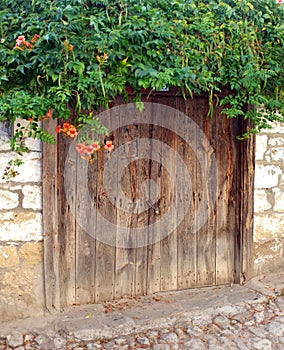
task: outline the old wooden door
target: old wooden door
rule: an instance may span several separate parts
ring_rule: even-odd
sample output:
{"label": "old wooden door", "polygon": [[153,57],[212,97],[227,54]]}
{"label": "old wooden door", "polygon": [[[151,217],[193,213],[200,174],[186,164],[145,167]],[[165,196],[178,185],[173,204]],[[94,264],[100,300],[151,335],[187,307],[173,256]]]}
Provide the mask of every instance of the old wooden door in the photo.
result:
{"label": "old wooden door", "polygon": [[[244,124],[236,119],[229,120],[221,114],[221,109],[216,106],[213,118],[207,119],[207,96],[186,100],[169,92],[151,94],[146,101],[144,112],[140,113],[133,106],[115,107],[125,102],[117,98],[114,108],[105,112],[102,120],[108,122],[116,150],[112,154],[100,153],[94,163],[88,167],[74,152],[69,153],[73,146],[70,140],[60,136],[57,141],[57,148],[45,144],[43,161],[45,266],[46,296],[47,307],[61,308],[67,305],[98,302],[130,295],[142,295],[155,292],[239,282],[249,273],[251,262],[253,151],[253,140],[240,141],[235,138],[243,133]],[[48,123],[45,128],[54,131],[54,123]]]}

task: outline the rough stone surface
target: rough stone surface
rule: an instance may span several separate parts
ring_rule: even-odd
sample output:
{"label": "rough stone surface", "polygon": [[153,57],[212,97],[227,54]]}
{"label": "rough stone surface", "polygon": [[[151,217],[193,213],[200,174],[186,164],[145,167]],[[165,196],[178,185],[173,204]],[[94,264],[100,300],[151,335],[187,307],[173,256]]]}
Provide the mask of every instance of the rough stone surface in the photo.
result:
{"label": "rough stone surface", "polygon": [[256,189],[254,193],[255,208],[254,209],[255,213],[263,212],[268,210],[273,207],[272,206],[268,201],[267,196],[267,194],[265,190]]}
{"label": "rough stone surface", "polygon": [[275,197],[273,198],[275,198],[274,211],[280,212],[284,212],[284,190],[283,192],[279,192],[275,193]]}
{"label": "rough stone surface", "polygon": [[[254,260],[256,273],[263,271],[269,270],[269,266],[273,266],[283,256],[284,244],[284,235],[283,218],[280,213],[284,213],[284,128],[283,124],[275,122],[271,124],[272,128],[263,131],[256,136],[256,152],[255,181],[254,206],[255,210],[254,223],[254,234],[255,244],[254,249],[255,253]],[[274,247],[271,247],[270,242],[278,240]]]}
{"label": "rough stone surface", "polygon": [[0,190],[0,210],[6,209],[5,210],[16,208],[19,204],[19,194],[15,192],[4,190]]}
{"label": "rough stone surface", "polygon": [[282,337],[284,334],[284,324],[281,323],[276,321],[273,321],[268,325],[267,329],[269,332],[271,334],[278,337]]}
{"label": "rough stone surface", "polygon": [[19,319],[42,314],[43,312],[43,305],[44,301],[43,297],[44,293],[44,289],[42,269],[42,263],[36,264],[32,264],[24,263],[24,259],[20,258],[20,264],[17,266],[8,268],[0,269],[0,288],[1,292],[0,297],[0,316],[1,321],[9,321],[15,319]]}
{"label": "rough stone surface", "polygon": [[25,241],[40,240],[43,238],[42,233],[42,214],[34,212],[0,212],[0,241]]}
{"label": "rough stone surface", "polygon": [[278,185],[279,179],[279,175],[283,173],[279,165],[261,165],[257,164],[255,168],[255,188],[257,189],[268,188],[272,188]]}
{"label": "rough stone surface", "polygon": [[270,137],[268,141],[268,144],[272,146],[280,146],[284,145],[284,137]]}
{"label": "rough stone surface", "polygon": [[42,209],[42,196],[41,192],[42,190],[40,186],[32,185],[27,185],[23,186],[22,191],[24,197],[23,198],[22,204],[23,208],[38,210]]}
{"label": "rough stone surface", "polygon": [[59,349],[63,348],[66,343],[66,340],[64,338],[60,337],[56,337],[54,340],[54,345],[56,349]]}
{"label": "rough stone surface", "polygon": [[198,350],[206,350],[206,348],[203,342],[199,339],[191,339],[184,342],[183,345],[185,349]]}
{"label": "rough stone surface", "polygon": [[176,333],[167,333],[169,334],[165,334],[161,336],[161,339],[167,342],[168,343],[176,343],[178,341],[178,337],[177,337]]}
{"label": "rough stone surface", "polygon": [[19,256],[17,252],[17,248],[14,246],[0,246],[0,269],[3,268],[13,267],[18,265],[20,261],[19,258]]}
{"label": "rough stone surface", "polygon": [[274,134],[274,138],[276,133],[277,137],[280,133],[281,134],[284,136],[284,124],[277,121],[273,121],[275,122],[271,122],[270,125],[271,128],[265,129],[265,133],[268,134]]}
{"label": "rough stone surface", "polygon": [[255,159],[258,160],[262,160],[264,159],[264,155],[267,149],[267,144],[268,136],[266,135],[256,135],[256,144]]}
{"label": "rough stone surface", "polygon": [[20,332],[17,332],[13,333],[7,337],[7,345],[8,345],[14,348],[15,347],[17,347],[23,344],[23,334],[20,333]]}
{"label": "rough stone surface", "polygon": [[[32,350],[58,349],[67,350],[93,350],[97,349],[110,350],[150,349],[165,350],[229,350],[279,350],[283,348],[284,340],[284,310],[280,309],[284,303],[282,293],[284,286],[284,273],[280,273],[274,276],[260,276],[253,279],[245,286],[222,287],[217,289],[211,288],[200,289],[198,293],[187,291],[160,294],[158,303],[150,296],[141,298],[122,310],[114,310],[105,314],[104,309],[96,308],[93,304],[74,308],[62,314],[48,315],[43,318],[27,320],[16,323],[0,325],[0,350],[15,349],[10,345],[16,345],[17,349]],[[92,309],[93,317],[88,317]]]}
{"label": "rough stone surface", "polygon": [[25,243],[19,250],[19,254],[22,259],[23,259],[25,263],[30,265],[37,264],[43,262],[43,243],[41,242],[28,242],[30,243]]}
{"label": "rough stone surface", "polygon": [[266,261],[266,259],[279,258],[280,260],[283,254],[283,244],[282,239],[280,239],[276,238],[269,241],[264,240],[260,242],[256,242],[254,247],[255,267],[256,269],[257,265],[257,264],[261,264],[261,263]]}
{"label": "rough stone surface", "polygon": [[284,234],[284,214],[278,214],[274,213],[276,214],[264,215],[255,215],[254,222],[254,239],[256,242],[264,240],[270,240],[277,237],[282,237]]}
{"label": "rough stone surface", "polygon": [[272,148],[271,151],[271,155],[272,161],[283,162],[284,160],[284,148],[282,147],[278,147],[276,148]]}
{"label": "rough stone surface", "polygon": [[262,339],[258,340],[259,339],[255,340],[253,346],[256,348],[254,349],[261,350],[271,350],[272,348],[271,341],[267,339]]}
{"label": "rough stone surface", "polygon": [[[42,199],[41,188],[41,143],[36,140],[27,141],[31,151],[23,156],[24,164],[17,169],[21,174],[7,182],[2,178],[6,166],[10,159],[15,159],[16,154],[10,151],[8,143],[8,137],[4,140],[0,139],[0,243],[0,310],[1,320],[6,321],[37,315],[41,315],[43,312],[44,292],[43,287],[43,261],[42,242],[36,242],[43,239],[42,230],[41,197]],[[28,350],[27,346],[24,350]]]}

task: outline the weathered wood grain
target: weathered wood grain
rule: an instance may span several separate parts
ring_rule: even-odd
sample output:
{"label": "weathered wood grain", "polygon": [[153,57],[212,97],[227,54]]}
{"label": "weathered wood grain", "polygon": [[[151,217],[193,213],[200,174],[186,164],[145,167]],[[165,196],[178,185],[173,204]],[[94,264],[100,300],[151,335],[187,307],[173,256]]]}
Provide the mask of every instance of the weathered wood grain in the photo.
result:
{"label": "weathered wood grain", "polygon": [[205,100],[200,100],[194,106],[195,112],[198,116],[196,123],[202,132],[200,136],[196,135],[196,146],[198,163],[196,165],[197,193],[196,207],[197,241],[197,286],[211,285],[215,285],[216,239],[216,232],[214,200],[215,190],[214,183],[216,179],[216,174],[214,170],[214,158],[216,149],[214,143],[216,136],[214,130],[214,121],[206,117],[208,108]]}
{"label": "weathered wood grain", "polygon": [[[179,185],[182,186],[182,191],[186,196],[188,202],[188,207],[183,219],[183,220],[178,229],[177,243],[178,247],[178,289],[192,288],[196,285],[197,263],[197,236],[196,232],[193,232],[192,228],[196,215],[195,211],[197,175],[196,168],[197,164],[196,141],[194,136],[196,131],[196,126],[192,126],[192,122],[196,117],[193,106],[194,102],[191,100],[185,100],[181,97],[176,97],[176,108],[186,115],[189,116],[188,117],[184,125],[180,126],[184,129],[180,131],[184,136],[184,138],[178,138],[177,148],[177,152],[181,155],[188,172],[189,173],[184,175],[189,177],[189,183],[192,187],[185,187],[186,178],[180,178]],[[182,205],[187,206],[187,202],[179,204]],[[191,133],[193,128],[194,134]],[[177,174],[178,177],[182,175]]]}
{"label": "weathered wood grain", "polygon": [[[240,160],[241,164],[240,168],[241,172],[240,180],[241,184],[239,189],[240,199],[240,232],[238,236],[239,242],[237,248],[240,252],[240,260],[236,261],[237,267],[240,267],[240,273],[236,275],[236,279],[235,282],[239,283],[243,283],[247,280],[253,277],[253,256],[252,252],[253,242],[253,223],[254,207],[253,196],[254,192],[255,148],[255,138],[252,134],[249,139],[243,140],[239,148],[242,156]],[[241,134],[246,131],[249,126],[247,122],[243,121],[241,124]]]}
{"label": "weathered wood grain", "polygon": [[[106,218],[110,223],[116,224],[117,212],[114,205],[110,201],[108,197],[111,190],[117,191],[117,183],[111,183],[106,175],[104,177],[104,171],[105,165],[111,155],[99,153],[97,159],[95,172],[96,176],[93,181],[96,188],[96,195],[94,192],[95,203],[94,203],[96,211],[95,236],[96,240],[95,267],[95,300],[96,302],[114,299],[115,295],[114,291],[115,279],[115,267],[116,251],[115,244],[113,244],[106,239],[110,233],[108,230],[108,225],[100,226],[99,215]],[[114,133],[115,145],[118,141],[118,135]],[[110,115],[110,111],[106,112]]]}
{"label": "weathered wood grain", "polygon": [[[239,141],[236,137],[246,128],[246,123],[236,119],[230,120],[221,115],[221,108],[216,106],[213,119],[206,119],[207,109],[207,96],[185,100],[179,95],[174,95],[170,92],[155,92],[150,97],[145,95],[143,99],[174,108],[164,112],[163,117],[172,121],[169,129],[149,123],[157,111],[157,105],[148,105],[145,110],[147,122],[141,123],[139,112],[132,124],[122,126],[113,132],[115,147],[124,146],[121,152],[110,155],[101,153],[86,173],[76,154],[68,160],[68,168],[75,176],[64,176],[65,162],[71,141],[60,135],[55,153],[52,145],[43,145],[43,192],[45,280],[46,307],[59,309],[68,305],[105,301],[129,295],[142,295],[160,291],[180,289],[243,281],[251,276],[252,256],[253,180],[254,139]],[[121,177],[109,177],[103,173],[111,156],[115,158],[113,172],[117,172],[122,165],[120,156],[129,161]],[[135,206],[139,200],[150,197],[157,189],[158,197],[142,212]],[[173,228],[171,234],[165,234],[162,224],[164,214],[169,214],[169,226]],[[126,197],[133,206],[126,211],[118,207]],[[55,122],[50,121],[44,124],[46,130],[54,131]],[[109,225],[101,225],[99,215],[105,218]],[[114,105],[124,104],[123,98],[118,98]],[[189,119],[181,119],[180,112],[185,113]],[[187,205],[186,213],[178,209]],[[111,190],[114,195],[112,203],[109,197]],[[87,176],[87,181],[82,187],[82,179]],[[146,150],[143,139],[149,140]],[[122,235],[118,227],[126,228]],[[71,192],[71,203],[66,202]],[[87,223],[86,227],[80,227],[82,222]],[[149,228],[155,223],[155,231]],[[186,172],[180,170],[181,163]],[[215,158],[217,169],[213,168]],[[113,234],[111,224],[116,228]],[[134,149],[137,157],[133,158]],[[169,149],[175,152],[173,156]]]}
{"label": "weathered wood grain", "polygon": [[[43,156],[42,163],[43,175],[42,179],[43,195],[43,225],[44,247],[44,268],[45,290],[45,305],[48,310],[52,310],[52,308],[60,309],[58,278],[58,255],[55,254],[55,246],[57,246],[58,230],[57,184],[57,171],[58,153],[55,145],[43,143]],[[55,130],[56,126],[56,120],[45,120],[43,123],[43,128],[50,133],[56,138]]]}
{"label": "weathered wood grain", "polygon": [[236,192],[235,181],[239,181],[235,176],[235,168],[236,160],[234,156],[232,138],[236,135],[233,135],[231,130],[232,122],[224,117],[221,117],[218,126],[216,154],[216,158],[218,166],[218,181],[217,204],[217,219],[216,242],[216,283],[220,284],[233,282],[234,276],[234,255],[236,227],[235,217],[236,213]]}
{"label": "weathered wood grain", "polygon": [[[59,160],[57,170],[57,182],[58,222],[58,239],[55,245],[55,253],[58,258],[58,271],[60,303],[60,307],[62,308],[76,303],[75,294],[76,283],[75,281],[76,267],[75,256],[76,234],[76,229],[74,207],[72,209],[72,204],[67,202],[66,197],[66,191],[71,191],[72,196],[76,197],[76,176],[68,176],[65,173],[65,162],[72,140],[64,136],[60,136],[58,139],[58,148]],[[70,161],[69,172],[76,175],[76,162],[72,159]]]}
{"label": "weathered wood grain", "polygon": [[[93,170],[95,167],[82,159],[77,154],[77,163],[76,172],[77,172],[76,181],[76,243],[75,247],[76,251],[76,304],[91,303],[95,301],[95,293],[96,245],[96,241],[94,237],[94,233],[96,217],[96,211],[94,205],[94,201],[96,198],[96,177]],[[79,223],[85,224],[83,229]]]}
{"label": "weathered wood grain", "polygon": [[[148,225],[156,225],[156,231],[148,230],[148,241],[149,243],[147,249],[147,293],[153,293],[161,290],[161,248],[160,244],[161,236],[161,229],[160,220],[163,214],[163,203],[162,199],[165,191],[163,179],[164,171],[162,155],[162,144],[156,149],[153,143],[153,140],[162,141],[162,136],[163,132],[162,128],[152,124],[149,131],[152,142],[151,146],[150,161],[149,165],[150,177],[156,184],[158,192],[158,200],[154,202],[148,212]],[[149,111],[153,122],[154,108]],[[157,160],[153,160],[153,154],[155,153]],[[150,186],[149,192],[152,193],[152,187]]]}
{"label": "weathered wood grain", "polygon": [[[162,176],[162,188],[163,188],[161,204],[161,216],[168,212],[171,219],[170,223],[174,229],[168,234],[165,236],[162,232],[163,238],[160,242],[161,256],[160,260],[161,266],[161,291],[177,289],[177,214],[177,188],[180,180],[177,173],[176,158],[171,155],[165,146],[162,150],[162,162],[164,165],[164,173]],[[177,137],[174,131],[164,128],[162,135],[161,141],[171,148],[175,153],[177,146]],[[172,125],[172,129],[174,129],[176,124],[174,122],[178,112],[174,109],[169,109],[163,112],[163,118],[172,118],[173,122]],[[159,103],[173,108],[173,102],[166,97],[159,96]],[[173,209],[169,212],[171,205]]]}
{"label": "weathered wood grain", "polygon": [[[135,228],[137,220],[137,216],[134,212],[136,208],[134,204],[137,199],[138,192],[137,171],[137,162],[133,160],[132,155],[135,153],[139,154],[138,142],[139,134],[139,127],[137,123],[125,126],[120,128],[119,140],[121,144],[127,145],[123,149],[124,152],[121,153],[121,157],[127,161],[127,165],[119,182],[121,196],[118,196],[118,202],[125,202],[123,196],[124,194],[129,201],[130,207],[125,210],[119,210],[117,213],[117,219],[118,233],[116,243],[115,281],[115,297],[120,298],[126,295],[134,295],[135,267],[135,252],[136,241]],[[126,229],[124,233],[120,235],[120,227],[124,227]],[[120,162],[118,162],[117,167],[121,166]]]}

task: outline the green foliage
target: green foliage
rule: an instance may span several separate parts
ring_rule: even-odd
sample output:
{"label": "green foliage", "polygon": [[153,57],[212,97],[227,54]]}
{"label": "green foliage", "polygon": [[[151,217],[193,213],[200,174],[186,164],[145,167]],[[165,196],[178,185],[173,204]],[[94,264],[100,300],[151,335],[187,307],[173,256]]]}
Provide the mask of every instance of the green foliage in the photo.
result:
{"label": "green foliage", "polygon": [[[53,0],[7,0],[0,3],[0,118],[14,121],[15,118],[32,119],[36,123],[52,108],[54,118],[69,118],[72,109],[72,124],[81,124],[85,122],[83,117],[102,106],[106,108],[117,94],[127,94],[126,87],[130,87],[135,92],[138,109],[143,108],[140,101],[141,89],[159,90],[166,86],[180,87],[185,98],[190,98],[193,94],[208,93],[208,116],[212,115],[213,104],[217,99],[217,95],[222,89],[228,91],[227,97],[220,98],[220,104],[226,106],[224,111],[228,117],[239,117],[252,120],[253,129],[248,132],[255,132],[268,125],[271,120],[284,120],[283,66],[284,28],[284,8],[276,4],[274,0],[249,1],[245,0],[178,0],[174,1],[158,0],[119,0],[115,1]],[[27,135],[51,142],[51,138],[36,124],[31,124]],[[26,43],[15,47],[17,38],[24,35]],[[258,108],[246,110],[245,106],[251,104]],[[16,135],[21,138],[22,129]]]}
{"label": "green foliage", "polygon": [[2,178],[3,179],[7,181],[9,181],[13,178],[17,176],[20,173],[15,169],[18,167],[24,164],[22,160],[23,159],[11,159],[8,163],[4,170],[4,172]]}
{"label": "green foliage", "polygon": [[98,140],[99,137],[103,138],[108,135],[108,129],[100,124],[99,119],[93,117],[92,112],[88,117],[84,116],[80,117],[80,121],[83,121],[84,127],[81,129],[79,134],[77,138],[77,143],[81,143],[85,142],[86,144],[90,144],[95,141],[99,143],[103,140]]}

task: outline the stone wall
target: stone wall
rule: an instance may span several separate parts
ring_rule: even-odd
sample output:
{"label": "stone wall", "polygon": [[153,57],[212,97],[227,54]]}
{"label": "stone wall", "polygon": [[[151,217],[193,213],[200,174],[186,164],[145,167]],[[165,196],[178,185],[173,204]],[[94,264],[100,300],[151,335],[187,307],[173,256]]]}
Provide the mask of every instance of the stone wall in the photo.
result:
{"label": "stone wall", "polygon": [[43,281],[42,205],[41,200],[41,143],[29,140],[29,145],[31,152],[24,157],[24,164],[19,168],[21,174],[7,183],[1,178],[8,161],[16,155],[9,151],[8,138],[3,132],[0,136],[0,319],[3,321],[17,318],[21,318],[42,313],[44,296]]}
{"label": "stone wall", "polygon": [[284,124],[274,123],[272,129],[268,129],[256,136],[255,173],[255,194],[254,203],[255,207],[254,226],[254,247],[255,271],[257,274],[266,270],[271,270],[275,266],[283,262],[284,236]]}

